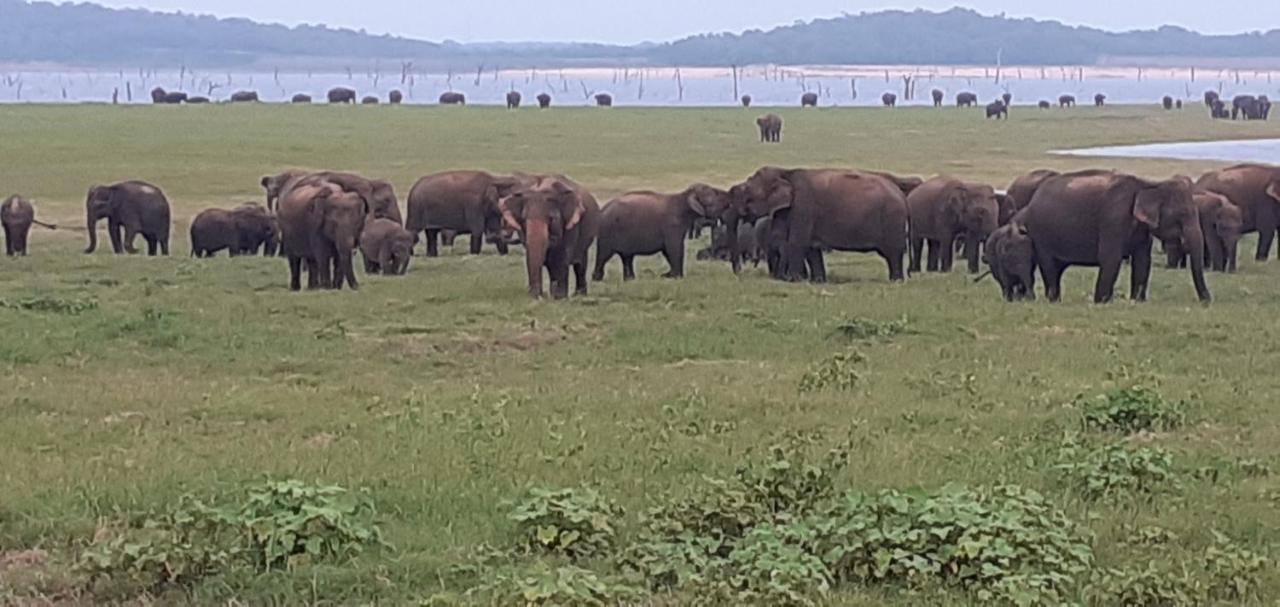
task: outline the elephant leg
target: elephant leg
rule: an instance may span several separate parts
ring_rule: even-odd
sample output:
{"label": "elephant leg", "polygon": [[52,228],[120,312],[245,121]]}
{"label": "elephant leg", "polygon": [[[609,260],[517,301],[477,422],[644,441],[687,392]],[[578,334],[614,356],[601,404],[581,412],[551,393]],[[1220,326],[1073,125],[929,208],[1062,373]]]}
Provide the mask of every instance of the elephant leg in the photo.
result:
{"label": "elephant leg", "polygon": [[[147,243],[148,252],[148,256],[154,257],[157,253],[158,247],[158,240],[153,237],[148,237],[144,236]],[[234,256],[234,251],[231,255]]]}
{"label": "elephant leg", "polygon": [[5,250],[7,256],[13,256],[15,243],[13,231],[9,226],[4,226],[5,240]]}
{"label": "elephant leg", "polygon": [[921,258],[924,246],[924,239],[913,236],[910,240],[910,262],[908,270],[912,273],[921,273]]}
{"label": "elephant leg", "polygon": [[[341,276],[345,276],[346,281],[352,291],[359,290],[359,283],[354,268],[354,252],[349,250],[338,250],[335,259],[335,265],[337,270]],[[341,279],[337,279],[337,289],[341,288]]]}
{"label": "elephant leg", "polygon": [[438,240],[440,233],[440,229],[433,229],[427,228],[425,232],[427,244],[426,245],[426,257],[436,257],[439,255],[438,244]]}
{"label": "elephant leg", "polygon": [[498,237],[494,242],[495,247],[497,251],[500,256],[507,256],[509,253],[509,246],[500,233]]}
{"label": "elephant leg", "polygon": [[1115,284],[1118,278],[1120,269],[1123,264],[1123,256],[1118,253],[1104,256],[1100,261],[1099,268],[1095,284],[1094,304],[1103,304],[1111,302],[1114,297]]}
{"label": "elephant leg", "polygon": [[1237,259],[1238,253],[1236,245],[1232,245],[1226,248],[1226,271],[1229,273],[1235,273],[1237,268]]}
{"label": "elephant leg", "polygon": [[1151,243],[1147,242],[1146,246],[1140,246],[1131,256],[1131,282],[1130,301],[1146,302],[1152,263]]}
{"label": "elephant leg", "polygon": [[928,247],[926,272],[939,272],[941,265],[941,242],[936,240],[929,239],[927,242]]}
{"label": "elephant leg", "polygon": [[140,232],[138,228],[128,223],[123,223],[123,229],[124,233],[123,240],[123,245],[125,252],[132,255],[137,253],[138,251],[134,245],[135,240]]}
{"label": "elephant leg", "polygon": [[315,290],[321,288],[321,272],[319,268],[319,264],[312,258],[306,258],[306,266],[308,278],[307,290]]}
{"label": "elephant leg", "polygon": [[575,296],[584,296],[588,294],[587,268],[587,264],[585,260],[576,261],[571,265],[574,273],[575,285]]}
{"label": "elephant leg", "polygon": [[889,280],[892,282],[901,282],[905,281],[906,275],[904,271],[904,258],[907,253],[900,248],[895,250],[881,251],[881,256],[887,263],[889,274]]}
{"label": "elephant leg", "polygon": [[944,241],[940,241],[941,246],[940,250],[939,271],[945,273],[949,273],[952,271],[954,260],[955,239],[954,238]]}
{"label": "elephant leg", "polygon": [[108,232],[114,254],[122,254],[124,251],[124,246],[121,233],[122,229],[122,225],[117,221],[108,219]]}
{"label": "elephant leg", "polygon": [[482,250],[485,238],[485,223],[483,215],[477,213],[473,216],[467,216],[467,223],[470,230],[470,248],[469,250],[471,255],[478,255]]}
{"label": "elephant leg", "polygon": [[809,278],[812,283],[823,283],[827,282],[827,276],[824,255],[821,249],[815,248],[811,248],[806,252],[805,260],[809,273]]}
{"label": "elephant leg", "polygon": [[597,254],[592,279],[598,282],[603,281],[605,274],[605,269],[608,263],[615,254],[610,245],[601,243],[597,247]]}
{"label": "elephant leg", "polygon": [[[312,254],[314,258],[314,265],[311,269],[313,270],[315,277],[315,288],[324,289],[332,288],[332,250],[328,243],[313,243],[312,248]],[[313,240],[322,240],[317,236],[313,236]]]}
{"label": "elephant leg", "polygon": [[378,272],[379,270],[378,264],[368,256],[363,256],[364,268],[366,274],[373,274]]}
{"label": "elephant leg", "polygon": [[1258,209],[1256,220],[1257,229],[1259,236],[1256,257],[1257,261],[1265,261],[1268,259],[1272,244],[1277,232],[1277,220],[1275,215],[1269,206]]}
{"label": "elephant leg", "polygon": [[[667,278],[682,278],[684,265],[684,241],[677,238],[677,242],[669,243],[664,249],[663,254],[669,265],[669,272],[663,276]],[[730,254],[737,256],[736,251]]]}
{"label": "elephant leg", "polygon": [[553,299],[565,299],[568,295],[568,269],[569,264],[566,252],[562,250],[549,250],[547,256],[546,268],[550,277],[551,283],[551,293]]}
{"label": "elephant leg", "polygon": [[1040,269],[1045,285],[1045,290],[1046,298],[1051,302],[1055,303],[1060,301],[1061,295],[1061,280],[1062,274],[1065,268],[1056,260],[1046,254],[1037,253],[1037,264]]}
{"label": "elephant leg", "polygon": [[634,264],[634,255],[620,254],[623,266],[623,281],[630,281],[635,279]]}
{"label": "elephant leg", "polygon": [[288,256],[288,262],[290,273],[290,291],[299,291],[301,287],[302,258],[294,256]]}
{"label": "elephant leg", "polygon": [[980,270],[980,263],[982,248],[984,245],[984,239],[980,238],[978,234],[971,233],[966,236],[964,251],[966,256],[968,273],[973,274],[978,274]]}

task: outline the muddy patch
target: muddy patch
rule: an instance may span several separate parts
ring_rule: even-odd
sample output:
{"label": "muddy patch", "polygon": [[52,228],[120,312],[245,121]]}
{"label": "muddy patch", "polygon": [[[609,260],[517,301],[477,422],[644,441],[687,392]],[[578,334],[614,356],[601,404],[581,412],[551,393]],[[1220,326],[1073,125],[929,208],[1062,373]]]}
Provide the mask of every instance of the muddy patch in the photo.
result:
{"label": "muddy patch", "polygon": [[435,331],[381,333],[376,337],[360,337],[359,341],[368,342],[378,353],[399,357],[423,357],[441,355],[480,355],[501,352],[530,352],[542,350],[572,340],[587,338],[598,332],[593,327],[571,323],[551,326],[533,326],[523,325],[504,331],[497,329],[483,332]]}

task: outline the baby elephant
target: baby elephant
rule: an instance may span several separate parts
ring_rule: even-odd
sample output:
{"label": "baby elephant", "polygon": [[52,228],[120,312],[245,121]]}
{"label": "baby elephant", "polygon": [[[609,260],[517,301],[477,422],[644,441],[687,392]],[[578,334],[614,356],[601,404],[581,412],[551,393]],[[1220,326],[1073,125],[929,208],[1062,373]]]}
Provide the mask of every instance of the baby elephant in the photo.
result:
{"label": "baby elephant", "polygon": [[755,226],[746,222],[741,222],[738,229],[737,250],[733,251],[728,238],[727,226],[722,225],[714,227],[712,231],[711,244],[697,253],[697,260],[704,260],[733,261],[735,255],[740,263],[752,262],[754,267],[760,260],[756,239]]}
{"label": "baby elephant", "polygon": [[772,113],[759,117],[756,121],[760,131],[761,142],[772,143],[776,143],[780,142],[783,123],[781,116]]}
{"label": "baby elephant", "polygon": [[1015,223],[1010,223],[995,230],[988,238],[985,244],[983,259],[990,268],[989,272],[1000,284],[1004,298],[1008,301],[1035,299],[1035,280],[1034,275],[1035,267],[1034,246],[1025,226]]}
{"label": "baby elephant", "polygon": [[256,252],[261,247],[272,249],[277,238],[273,219],[262,206],[255,203],[247,203],[231,210],[214,208],[202,211],[192,220],[190,228],[191,256],[199,258],[211,257],[225,249],[231,257]]}
{"label": "baby elephant", "polygon": [[30,229],[33,223],[49,229],[56,229],[55,225],[46,223],[36,220],[34,208],[28,200],[15,195],[6,200],[0,207],[0,222],[3,226],[5,238],[5,246],[6,254],[10,256],[27,256],[27,242]]}
{"label": "baby elephant", "polygon": [[593,276],[594,281],[603,281],[605,267],[615,254],[622,257],[624,280],[635,279],[633,260],[635,256],[663,253],[671,269],[665,276],[671,278],[681,278],[684,272],[685,237],[696,218],[718,218],[731,204],[730,195],[723,190],[696,183],[682,193],[668,195],[645,191],[625,194],[606,205],[601,213],[596,260]]}
{"label": "baby elephant", "polygon": [[359,247],[363,256],[365,271],[369,274],[380,273],[387,276],[404,275],[407,271],[408,265],[413,252],[414,236],[395,221],[384,218],[378,218],[367,222],[361,234]]}

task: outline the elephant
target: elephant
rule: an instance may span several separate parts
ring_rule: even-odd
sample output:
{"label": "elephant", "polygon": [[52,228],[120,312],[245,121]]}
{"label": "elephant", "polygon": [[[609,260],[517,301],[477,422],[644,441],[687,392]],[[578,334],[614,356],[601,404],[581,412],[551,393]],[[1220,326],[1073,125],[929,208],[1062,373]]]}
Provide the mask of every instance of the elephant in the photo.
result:
{"label": "elephant", "polygon": [[517,109],[520,107],[522,100],[522,96],[520,92],[516,91],[511,91],[506,94],[506,103],[508,109]]}
{"label": "elephant", "polygon": [[341,289],[345,281],[353,291],[359,287],[352,263],[353,255],[371,207],[361,195],[325,178],[323,174],[313,174],[291,181],[281,192],[277,217],[279,222],[283,251],[288,260],[290,272],[290,290],[300,291],[302,264],[306,264],[308,275],[308,289]]}
{"label": "elephant", "polygon": [[713,228],[710,245],[697,253],[697,259],[704,260],[733,261],[735,257],[740,264],[750,261],[756,266],[762,258],[759,255],[758,244],[756,240],[756,226],[744,222],[739,225],[736,252],[729,247],[729,240],[726,226],[718,225]]}
{"label": "elephant", "polygon": [[361,105],[377,105],[381,102],[378,97],[370,95],[371,96],[366,96],[361,99]]}
{"label": "elephant", "polygon": [[15,194],[0,204],[0,224],[3,228],[5,239],[5,251],[7,256],[26,256],[28,251],[28,238],[30,229],[33,224],[52,230],[57,229],[56,225],[43,222],[35,219],[35,211],[31,202]]}
{"label": "elephant", "polygon": [[965,253],[970,273],[978,273],[981,245],[998,226],[999,205],[995,191],[990,186],[967,182],[952,177],[940,176],[927,181],[906,197],[911,247],[909,272],[917,273],[921,271],[921,259],[925,243],[929,244],[927,268],[930,272],[950,272],[952,265],[952,257],[957,237],[963,235],[965,240]]}
{"label": "elephant", "polygon": [[[775,231],[785,225],[781,274],[789,281],[803,280],[805,265],[809,266],[808,278],[815,282],[825,282],[826,278],[823,256],[825,250],[876,252],[887,262],[890,280],[899,282],[905,278],[903,260],[907,248],[908,220],[906,199],[900,186],[880,175],[867,172],[827,169],[787,169],[765,166],[732,190],[733,207],[724,214],[731,238],[736,239],[738,221],[772,217]],[[740,264],[734,264],[735,273],[740,270]]]}
{"label": "elephant", "polygon": [[299,93],[294,95],[291,99],[291,103],[296,104],[310,104],[313,100],[311,96],[303,93]]}
{"label": "elephant", "polygon": [[381,273],[388,276],[402,275],[406,273],[413,251],[414,237],[398,223],[384,218],[367,220],[359,239],[359,246],[364,262],[364,267],[367,274]]}
{"label": "elephant", "polygon": [[1006,195],[1010,198],[1015,211],[1020,211],[1029,205],[1036,191],[1044,181],[1061,173],[1047,169],[1037,169],[1015,179],[1006,191]]}
{"label": "elephant", "polygon": [[276,175],[262,177],[260,182],[265,191],[266,199],[266,206],[269,211],[275,212],[280,194],[287,184],[308,174],[308,171],[294,170],[289,170]]}
{"label": "elephant", "polygon": [[891,92],[887,92],[882,95],[882,104],[886,107],[896,107],[897,101],[897,95]]}
{"label": "elephant", "polygon": [[85,254],[93,253],[97,246],[96,226],[98,221],[105,218],[108,222],[108,232],[114,253],[138,253],[132,244],[139,234],[148,242],[148,255],[153,256],[158,253],[169,256],[169,248],[171,211],[169,202],[160,188],[142,181],[127,181],[109,185],[96,185],[90,188],[86,200],[86,223],[89,239]]}
{"label": "elephant", "polygon": [[1256,254],[1256,260],[1265,261],[1269,256],[1272,244],[1280,227],[1280,167],[1257,164],[1241,164],[1204,174],[1195,184],[1200,189],[1226,196],[1229,201],[1239,207],[1242,215],[1242,233],[1259,232]]}
{"label": "elephant", "polygon": [[439,105],[466,105],[466,99],[464,93],[454,92],[445,92],[440,95],[439,100]]}
{"label": "elephant", "polygon": [[541,93],[537,96],[537,100],[541,109],[545,109],[551,107],[552,98],[549,94],[545,93]]}
{"label": "elephant", "polygon": [[1005,193],[997,192],[996,197],[998,205],[998,226],[1003,226],[1011,222],[1013,216],[1017,214],[1017,209],[1013,199]]}
{"label": "elephant", "polygon": [[151,96],[154,104],[179,104],[188,101],[188,94],[181,92],[167,92],[164,88],[157,87],[151,91]]}
{"label": "elephant", "polygon": [[945,95],[944,91],[937,89],[932,89],[931,94],[934,108],[939,108],[943,106]]}
{"label": "elephant", "polygon": [[801,107],[817,107],[819,98],[817,93],[813,92],[805,92],[801,98]]}
{"label": "elephant", "polygon": [[529,295],[537,300],[544,297],[543,270],[550,274],[552,298],[562,299],[568,296],[570,267],[574,273],[577,295],[586,295],[588,291],[586,271],[589,250],[598,233],[601,211],[596,200],[589,192],[566,176],[539,176],[532,180],[523,181],[499,200],[499,209],[505,226],[520,235],[525,247]]}
{"label": "elephant", "polygon": [[1027,300],[1035,300],[1035,249],[1026,227],[1017,223],[1011,223],[994,230],[984,243],[983,261],[989,266],[989,272],[1001,287],[1002,293],[1006,301]]}
{"label": "elephant", "polygon": [[1066,268],[1075,265],[1099,268],[1094,294],[1094,303],[1110,302],[1121,266],[1126,257],[1131,263],[1131,301],[1146,301],[1150,276],[1153,237],[1165,242],[1177,240],[1189,254],[1191,272],[1196,292],[1202,303],[1213,299],[1204,277],[1204,239],[1189,180],[1176,178],[1156,183],[1113,171],[1088,170],[1051,177],[1040,186],[1030,204],[1014,218],[1014,222],[1026,227],[1036,250],[1036,264],[1044,280],[1048,299],[1053,303],[1061,300],[1061,275]]}
{"label": "elephant", "polygon": [[740,99],[743,108],[748,108],[751,106],[753,100],[751,95],[743,95]]}
{"label": "elephant", "polygon": [[1175,109],[1180,110],[1184,109],[1183,108],[1183,102],[1180,98],[1175,101]]}
{"label": "elephant", "polygon": [[1203,98],[1205,106],[1211,108],[1213,107],[1216,102],[1220,100],[1220,94],[1217,92],[1212,90],[1208,90],[1204,92]]}
{"label": "elephant", "polygon": [[217,252],[225,249],[231,257],[254,252],[265,244],[267,249],[271,248],[270,242],[276,238],[275,232],[277,228],[272,222],[272,218],[263,207],[250,203],[230,210],[215,208],[203,210],[192,219],[190,226],[191,257],[212,257]]}
{"label": "elephant", "polygon": [[605,93],[599,93],[601,94],[596,94],[594,98],[597,106],[602,107],[612,107],[613,103],[613,99],[612,95]]}
{"label": "elephant", "polygon": [[1006,107],[1011,106],[1012,94],[1008,92],[1002,93],[1001,99]]}
{"label": "elephant", "polygon": [[606,265],[617,254],[622,260],[624,282],[635,279],[633,263],[634,257],[662,253],[669,265],[668,278],[682,278],[684,274],[685,237],[697,219],[718,219],[731,204],[728,192],[703,184],[694,184],[679,194],[661,194],[649,191],[627,193],[607,203],[600,212],[596,259],[592,278],[596,281],[603,281]]}
{"label": "elephant", "polygon": [[1174,100],[1172,96],[1167,96],[1167,95],[1162,98],[1161,104],[1163,108],[1167,111],[1172,110],[1174,105]]}
{"label": "elephant", "polygon": [[901,191],[905,197],[926,182],[922,179],[914,176],[908,177],[899,176],[891,173],[879,171],[868,171],[863,172],[881,177],[887,180]]}
{"label": "elephant", "polygon": [[[1076,104],[1076,99],[1073,95],[1063,94],[1058,99],[1059,107],[1063,108],[1074,107]],[[1097,100],[1095,97],[1095,106]]]}
{"label": "elephant", "polygon": [[232,94],[229,100],[233,103],[260,102],[259,94],[255,91],[239,91]]}
{"label": "elephant", "polygon": [[1226,104],[1220,99],[1216,99],[1211,107],[1211,117],[1214,119],[1230,119],[1231,113],[1226,108]]}
{"label": "elephant", "polygon": [[383,180],[371,180],[354,173],[329,171],[309,174],[298,180],[303,183],[324,181],[338,185],[348,192],[356,193],[369,206],[370,218],[387,218],[403,226],[403,217],[400,212],[397,199],[392,184]]}
{"label": "elephant", "polygon": [[1258,120],[1262,119],[1261,103],[1254,95],[1238,95],[1232,99],[1231,119],[1236,120],[1242,118],[1245,120]]}
{"label": "elephant", "polygon": [[187,104],[208,104],[212,102],[208,97],[200,96],[192,96],[187,99]]}
{"label": "elephant", "polygon": [[978,97],[975,93],[969,92],[962,92],[957,94],[956,99],[957,107],[976,107],[979,102]]}
{"label": "elephant", "polygon": [[[1106,103],[1107,95],[1100,93],[1094,95],[1094,103],[1095,107],[1104,107]],[[1072,96],[1071,100],[1072,106],[1076,102]]]}
{"label": "elephant", "polygon": [[403,103],[404,97],[403,93],[399,90],[391,90],[388,95],[388,100],[389,104],[394,105],[399,105]]}
{"label": "elephant", "polygon": [[[1193,194],[1193,200],[1196,205],[1206,246],[1208,261],[1211,271],[1235,273],[1238,243],[1242,233],[1243,218],[1241,210],[1223,195],[1198,189]],[[1185,268],[1187,261],[1187,255],[1178,242],[1173,241],[1164,243],[1169,268]]]}
{"label": "elephant", "polygon": [[1267,95],[1260,95],[1258,99],[1260,115],[1260,119],[1265,121],[1269,119],[1269,114],[1272,104]]}
{"label": "elephant", "polygon": [[1002,118],[1008,119],[1009,108],[1003,101],[998,100],[991,103],[986,106],[986,118],[990,119],[993,117],[998,120]]}
{"label": "elephant", "polygon": [[764,143],[780,143],[783,124],[782,118],[776,114],[771,113],[760,117],[756,120],[760,133],[760,140]]}
{"label": "elephant", "polygon": [[[471,234],[470,253],[479,255],[486,235],[501,232],[502,220],[499,204],[501,198],[519,185],[525,185],[538,180],[530,176],[500,177],[481,171],[455,170],[424,176],[415,183],[408,196],[408,219],[406,227],[416,237],[425,230],[427,241],[426,257],[438,257],[437,239],[442,229]],[[493,241],[499,253],[503,255],[508,253],[507,243],[501,238]]]}
{"label": "elephant", "polygon": [[1051,103],[1046,100],[1040,100],[1038,103],[1038,108],[1042,110],[1046,110],[1051,108]]}
{"label": "elephant", "polygon": [[719,216],[714,217],[699,217],[694,219],[688,231],[687,238],[692,239],[701,238],[704,231],[708,228],[713,229],[721,224]]}
{"label": "elephant", "polygon": [[357,98],[357,94],[355,90],[344,87],[336,87],[328,91],[327,96],[329,104],[354,104]]}

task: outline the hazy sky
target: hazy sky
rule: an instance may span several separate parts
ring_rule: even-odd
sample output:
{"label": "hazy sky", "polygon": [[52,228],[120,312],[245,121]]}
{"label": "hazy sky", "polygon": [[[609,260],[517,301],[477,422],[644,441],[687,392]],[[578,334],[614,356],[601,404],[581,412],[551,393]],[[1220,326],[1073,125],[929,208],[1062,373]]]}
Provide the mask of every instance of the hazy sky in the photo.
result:
{"label": "hazy sky", "polygon": [[[770,27],[813,18],[894,8],[944,10],[957,4],[957,0],[890,2],[865,0],[306,0],[93,0],[113,7],[135,7],[241,17],[288,24],[317,23],[432,40],[483,41],[594,41],[616,43],[669,40],[691,34]],[[1048,19],[1109,29],[1148,29],[1163,24],[1174,24],[1209,33],[1231,33],[1280,28],[1280,1],[1266,0],[1238,3],[1219,3],[1203,0],[962,0],[964,5],[984,13]]]}

